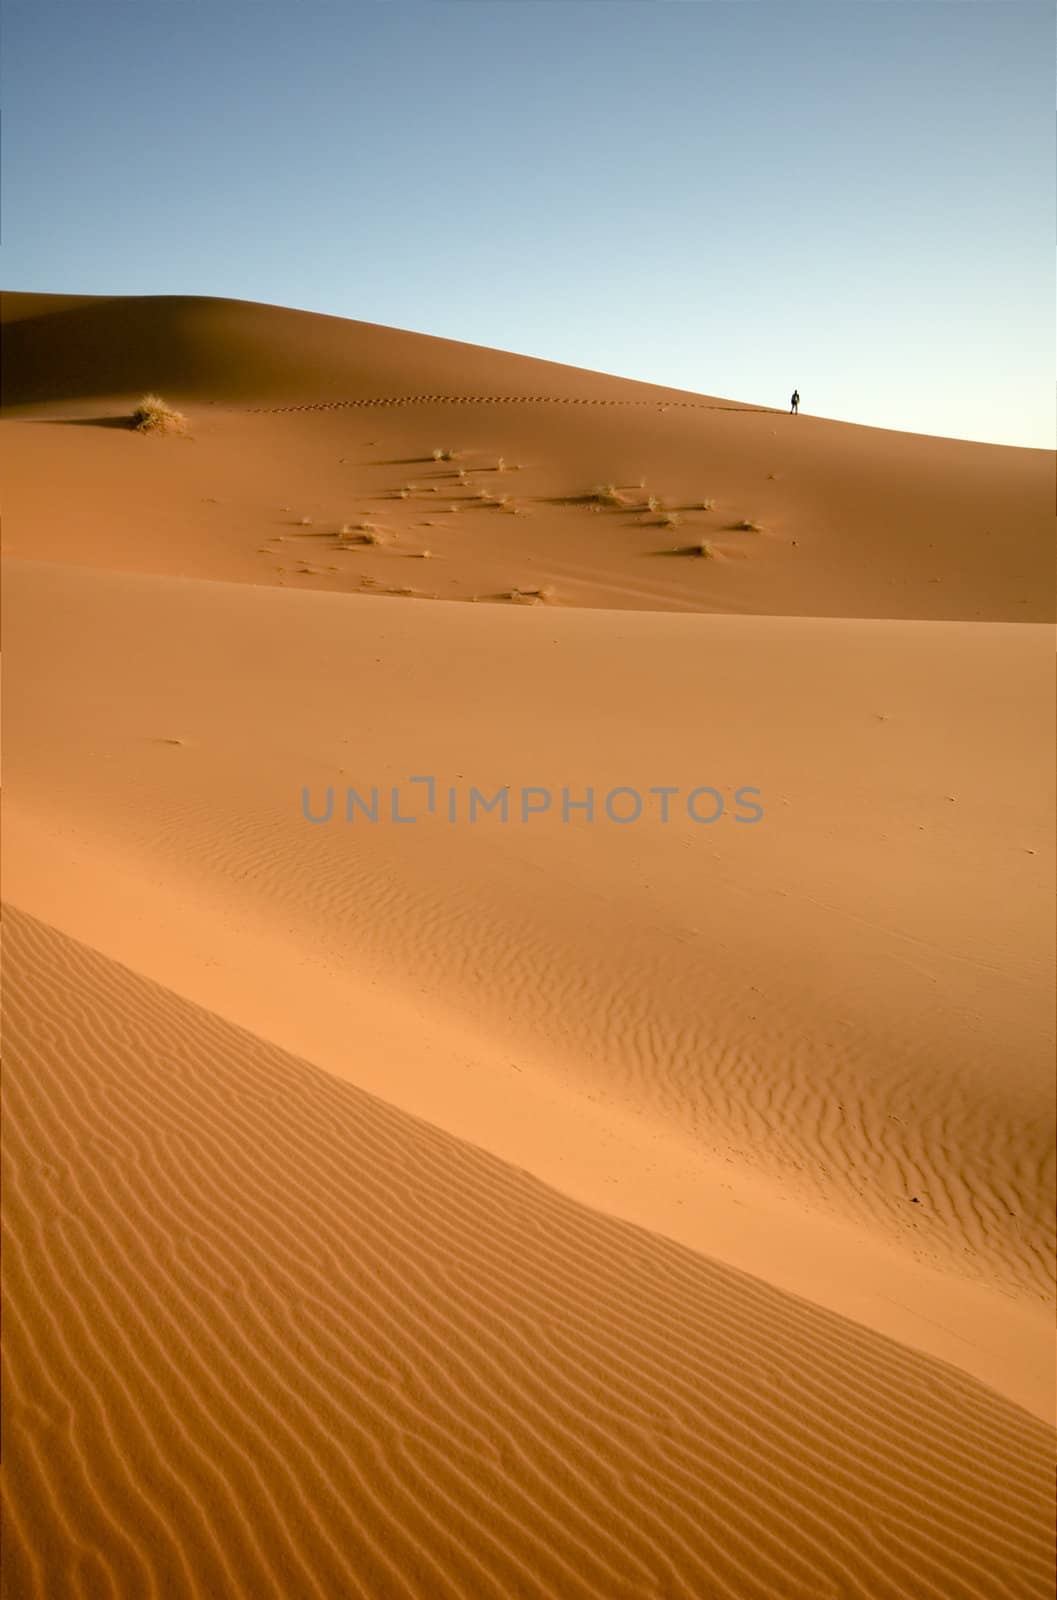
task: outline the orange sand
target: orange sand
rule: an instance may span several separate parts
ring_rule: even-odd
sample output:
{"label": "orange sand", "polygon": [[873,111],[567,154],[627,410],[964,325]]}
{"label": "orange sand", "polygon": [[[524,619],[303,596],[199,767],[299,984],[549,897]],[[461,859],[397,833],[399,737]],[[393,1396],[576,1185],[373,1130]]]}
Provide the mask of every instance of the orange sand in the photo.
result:
{"label": "orange sand", "polygon": [[[6,296],[7,1047],[5,1596],[307,1596],[1020,1597],[1051,1593],[1046,1474],[1053,1443],[1052,772],[1041,757],[1053,718],[1048,456],[783,415],[364,325],[232,302]],[[559,810],[518,822],[520,791],[540,785],[578,797],[623,786],[761,790],[762,823],[696,825],[682,803],[626,826]],[[307,824],[300,797],[353,788],[383,793],[379,822]],[[188,414],[186,435],[142,437],[123,422],[146,389]],[[513,819],[446,820],[447,793],[511,794]],[[387,821],[393,785],[420,820]],[[435,777],[439,804],[431,815],[412,775]],[[591,510],[589,491],[611,482],[621,498]],[[712,558],[671,553],[707,539]]]}

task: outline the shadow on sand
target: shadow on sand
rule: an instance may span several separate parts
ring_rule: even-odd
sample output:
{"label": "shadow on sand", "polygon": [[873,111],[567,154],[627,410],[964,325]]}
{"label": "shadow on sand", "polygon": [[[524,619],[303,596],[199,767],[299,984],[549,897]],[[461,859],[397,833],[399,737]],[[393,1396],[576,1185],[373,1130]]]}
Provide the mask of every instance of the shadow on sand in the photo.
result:
{"label": "shadow on sand", "polygon": [[60,426],[99,427],[103,428],[122,429],[126,431],[136,431],[131,414],[101,416],[68,418],[45,418],[27,419],[38,425]]}

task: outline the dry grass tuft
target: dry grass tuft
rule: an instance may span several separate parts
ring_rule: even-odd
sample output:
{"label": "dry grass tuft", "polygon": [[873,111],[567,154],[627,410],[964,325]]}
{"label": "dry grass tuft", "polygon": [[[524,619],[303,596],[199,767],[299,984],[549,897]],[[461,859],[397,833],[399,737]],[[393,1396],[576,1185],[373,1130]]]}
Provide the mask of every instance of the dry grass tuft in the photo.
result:
{"label": "dry grass tuft", "polygon": [[384,532],[373,523],[364,521],[356,524],[343,524],[338,533],[339,544],[367,545],[380,545],[388,541]]}
{"label": "dry grass tuft", "polygon": [[154,394],[146,394],[139,402],[132,413],[132,425],[135,430],[145,432],[174,433],[182,432],[186,426],[186,417],[172,407],[160,397]]}
{"label": "dry grass tuft", "polygon": [[678,557],[688,557],[702,559],[711,559],[718,558],[721,554],[709,540],[698,540],[685,545],[672,547],[664,551],[658,551],[657,554]]}
{"label": "dry grass tuft", "polygon": [[626,497],[613,483],[596,486],[592,492],[593,502],[600,506],[624,507],[627,503]]}
{"label": "dry grass tuft", "polygon": [[735,524],[735,528],[740,531],[762,532],[762,525],[756,521],[749,519],[742,519]]}
{"label": "dry grass tuft", "polygon": [[439,447],[432,450],[432,459],[437,462],[444,461],[451,461],[456,459],[457,453],[454,449]]}

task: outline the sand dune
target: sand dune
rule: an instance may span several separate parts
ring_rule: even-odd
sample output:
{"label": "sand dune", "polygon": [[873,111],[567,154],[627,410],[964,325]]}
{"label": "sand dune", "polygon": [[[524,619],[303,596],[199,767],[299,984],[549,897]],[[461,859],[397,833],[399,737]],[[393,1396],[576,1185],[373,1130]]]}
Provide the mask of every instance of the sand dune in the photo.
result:
{"label": "sand dune", "polygon": [[178,1595],[662,1595],[935,1597],[1044,1595],[1052,1581],[1046,1532],[1049,1431],[960,1376],[673,1245],[586,1211],[512,1170],[190,1006],[32,920],[13,914],[6,1029],[17,1061],[6,1082],[7,1388],[14,1421],[6,1593],[50,1599],[67,1592]]}
{"label": "sand dune", "polygon": [[[543,587],[556,605],[794,615],[1037,621],[1052,618],[1052,461],[1047,453],[886,432],[676,391],[360,323],[238,302],[169,298],[88,301],[6,295],[5,396],[8,418],[8,549],[14,555],[265,584],[488,601]],[[188,412],[191,435],[180,441],[135,438],[122,423],[144,390],[160,391]],[[590,505],[593,487],[612,483],[621,493],[617,504]],[[366,546],[356,531],[365,522],[384,542]],[[458,459],[435,462],[432,451],[451,448]],[[712,556],[685,554],[704,543]]]}
{"label": "sand dune", "polygon": [[[552,1108],[528,1153],[481,1106],[480,1080],[509,1065],[677,1140],[692,1157],[760,1176],[803,1206],[848,1220],[930,1268],[987,1286],[1005,1310],[1043,1313],[1026,1371],[1047,1370],[1053,1253],[1052,1011],[1044,954],[1050,943],[1048,793],[1035,782],[1036,751],[1052,716],[1047,629],[873,624],[420,606],[413,611],[350,598],[11,563],[7,585],[9,663],[23,686],[7,722],[9,827],[28,815],[45,828],[12,853],[7,894],[64,929],[298,1053],[347,1072],[349,1030],[382,1013],[374,1087],[537,1171],[554,1134]],[[674,807],[666,824],[655,801],[632,827],[607,821],[602,795],[619,783],[646,793],[652,784],[758,786],[766,813],[760,826],[699,826]],[[207,949],[235,915],[252,958],[249,995],[203,985],[200,970],[177,970],[172,932],[199,909]],[[397,1079],[388,1014],[412,1002],[430,1033],[455,1025],[454,1053],[483,1063],[469,1084],[425,1066]],[[395,784],[416,824],[343,822],[345,787],[388,798]],[[469,785],[514,794],[511,819],[466,820]],[[120,883],[155,912],[131,930],[108,913]],[[555,792],[551,811],[521,824],[518,795],[541,783]],[[305,967],[322,978],[311,1007],[292,1003],[282,988]],[[337,819],[322,828],[305,822],[304,787],[318,812],[328,787],[337,793]],[[88,856],[107,865],[102,894],[71,876]],[[596,787],[598,818],[561,810],[561,789],[579,798]],[[804,709],[825,705],[828,740],[804,739]],[[409,782],[432,773],[442,800],[432,817]],[[877,1304],[868,1267],[846,1274],[845,1291]],[[981,1341],[1000,1369],[1009,1368],[1007,1336]],[[964,1361],[965,1330],[956,1326],[943,1355]],[[780,1253],[794,1249],[788,1227],[771,1222]],[[613,1189],[590,1185],[579,1194],[612,1205]],[[72,830],[74,861],[60,868],[57,853]],[[693,1242],[715,1250],[706,1227]]]}
{"label": "sand dune", "polygon": [[[7,1596],[574,1596],[1021,1597],[1051,1593],[1044,1485],[1053,1439],[1052,767],[1039,758],[1053,723],[1050,460],[1045,454],[854,428],[360,324],[238,302],[5,295],[6,696],[6,1428]],[[150,388],[187,412],[186,436],[140,437],[127,427],[132,403]],[[715,825],[694,819],[686,795],[712,787],[724,802]],[[632,824],[613,820],[606,795],[644,799]],[[510,806],[469,823],[470,788]],[[761,822],[734,821],[743,788],[759,791]]]}

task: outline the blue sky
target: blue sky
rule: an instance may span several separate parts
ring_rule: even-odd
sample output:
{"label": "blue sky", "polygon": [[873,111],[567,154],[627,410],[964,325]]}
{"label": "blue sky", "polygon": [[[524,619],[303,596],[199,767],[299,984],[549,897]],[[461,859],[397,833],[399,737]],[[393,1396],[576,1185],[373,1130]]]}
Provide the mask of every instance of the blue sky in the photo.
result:
{"label": "blue sky", "polygon": [[2,282],[5,287],[79,293],[200,293],[274,302],[384,323],[757,403],[783,403],[796,383],[807,411],[876,425],[1026,445],[1054,444],[1053,8],[1011,0],[834,0],[830,3],[681,0],[85,0],[8,0],[5,6]]}

